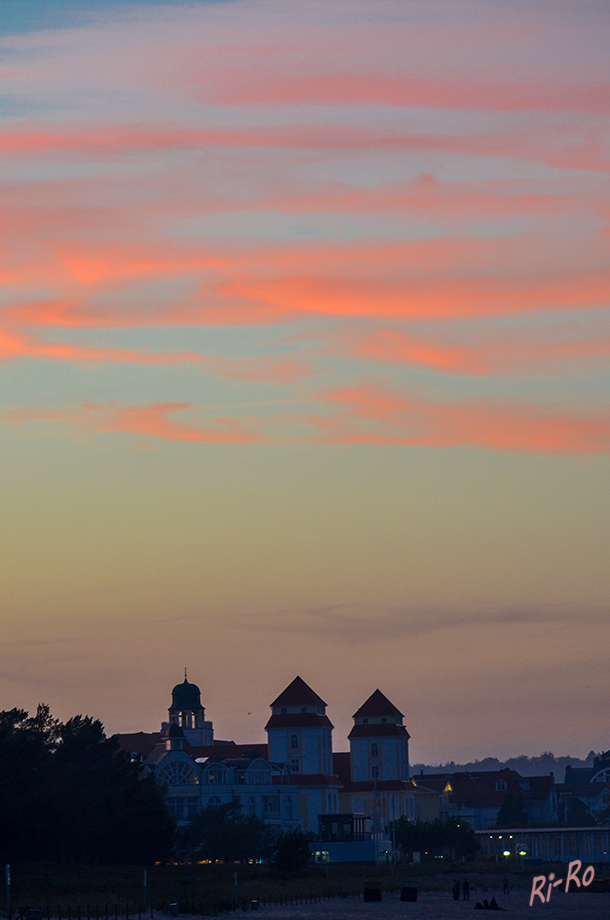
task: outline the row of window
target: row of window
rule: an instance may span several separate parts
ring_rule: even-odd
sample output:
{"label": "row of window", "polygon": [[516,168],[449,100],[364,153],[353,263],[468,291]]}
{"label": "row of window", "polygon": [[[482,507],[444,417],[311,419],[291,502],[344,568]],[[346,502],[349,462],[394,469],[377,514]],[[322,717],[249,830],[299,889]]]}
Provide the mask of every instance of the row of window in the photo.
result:
{"label": "row of window", "polygon": [[256,770],[230,770],[221,764],[212,764],[203,771],[201,781],[198,771],[184,761],[173,761],[161,768],[158,775],[169,786],[175,786],[198,785],[200,781],[204,784],[225,785],[232,783],[239,785],[247,784],[254,785],[265,785],[271,783],[271,771],[262,769]]}
{"label": "row of window", "polygon": [[[168,798],[167,802],[169,811],[180,821],[191,820],[198,812],[198,798],[190,796],[176,796]],[[268,817],[279,816],[279,801],[276,795],[261,796],[260,808],[261,814]],[[257,813],[255,796],[250,796],[242,802],[241,796],[233,796],[232,803],[242,805],[246,814],[253,815]],[[284,816],[291,819],[293,815],[293,802],[289,796],[285,796],[283,805],[284,809]],[[211,796],[207,802],[207,806],[218,807],[223,803],[218,796]]]}
{"label": "row of window", "polygon": [[[300,713],[315,712],[319,714],[324,714],[324,708],[320,706],[314,707],[300,706]],[[288,714],[288,707],[280,707],[280,714]]]}

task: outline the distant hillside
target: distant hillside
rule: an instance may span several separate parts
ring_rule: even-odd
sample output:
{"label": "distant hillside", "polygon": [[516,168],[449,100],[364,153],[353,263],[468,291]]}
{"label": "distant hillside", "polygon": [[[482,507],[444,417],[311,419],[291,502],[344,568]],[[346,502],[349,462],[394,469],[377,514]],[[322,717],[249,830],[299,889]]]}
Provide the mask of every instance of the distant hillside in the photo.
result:
{"label": "distant hillside", "polygon": [[545,752],[539,756],[529,757],[522,755],[502,761],[494,757],[490,757],[472,762],[462,764],[458,764],[452,761],[437,765],[429,765],[418,763],[411,765],[412,776],[418,773],[428,774],[433,773],[471,772],[499,770],[505,768],[513,769],[523,776],[542,775],[553,772],[557,782],[563,782],[566,766],[587,768],[592,766],[596,752],[590,751],[585,759],[567,756],[556,757],[552,752]]}

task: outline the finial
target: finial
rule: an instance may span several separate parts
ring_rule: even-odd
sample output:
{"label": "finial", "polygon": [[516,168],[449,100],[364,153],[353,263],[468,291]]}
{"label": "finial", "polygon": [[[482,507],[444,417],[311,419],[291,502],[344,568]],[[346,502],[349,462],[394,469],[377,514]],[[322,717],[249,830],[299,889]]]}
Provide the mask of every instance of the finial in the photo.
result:
{"label": "finial", "polygon": [[187,668],[186,666],[184,670],[185,682],[187,682]]}

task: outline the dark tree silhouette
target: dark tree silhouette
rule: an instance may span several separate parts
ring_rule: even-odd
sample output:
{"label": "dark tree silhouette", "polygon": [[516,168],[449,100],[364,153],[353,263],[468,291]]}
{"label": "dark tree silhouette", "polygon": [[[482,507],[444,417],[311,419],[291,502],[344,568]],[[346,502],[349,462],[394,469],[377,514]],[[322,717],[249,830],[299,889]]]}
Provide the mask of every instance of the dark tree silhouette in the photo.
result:
{"label": "dark tree silhouette", "polygon": [[522,796],[514,796],[511,792],[507,792],[504,797],[503,803],[498,812],[496,823],[496,827],[524,827],[528,825],[528,820]]}
{"label": "dark tree silhouette", "polygon": [[[412,822],[403,816],[395,822],[395,840],[400,849],[406,852],[419,851],[423,857],[426,852],[431,856],[436,852],[441,852],[453,858],[473,857],[479,848],[474,831],[469,823],[457,818],[449,817],[443,820],[437,819],[431,822],[424,822],[420,821]],[[392,823],[387,831],[392,834]]]}
{"label": "dark tree silhouette", "polygon": [[106,737],[101,723],[86,716],[76,716],[63,725],[52,718],[47,706],[40,706],[32,719],[22,710],[0,711],[0,857],[6,862],[21,860],[93,860],[105,862],[149,862],[167,857],[172,845],[173,823],[165,805],[163,791],[144,767],[131,761],[128,755],[120,750],[117,739]]}
{"label": "dark tree silhouette", "polygon": [[309,862],[312,855],[309,840],[306,834],[301,829],[295,829],[289,832],[281,834],[277,840],[273,857],[273,864],[278,872],[295,874],[302,870]]}
{"label": "dark tree silhouette", "polygon": [[199,815],[195,816],[188,826],[180,831],[178,837],[178,853],[186,857],[195,857],[213,860],[223,860],[229,862],[263,858],[269,854],[272,841],[271,829],[263,820],[255,816],[243,815],[239,803],[228,803],[223,805],[206,807]]}

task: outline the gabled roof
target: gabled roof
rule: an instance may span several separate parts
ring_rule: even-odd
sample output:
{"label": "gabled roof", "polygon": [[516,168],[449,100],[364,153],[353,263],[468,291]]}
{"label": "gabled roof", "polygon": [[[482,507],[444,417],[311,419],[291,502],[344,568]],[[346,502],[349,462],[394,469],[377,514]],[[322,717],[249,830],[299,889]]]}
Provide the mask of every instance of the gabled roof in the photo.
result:
{"label": "gabled roof", "polygon": [[353,716],[353,718],[366,717],[378,717],[391,715],[403,717],[403,713],[398,710],[378,688],[371,695]]}
{"label": "gabled roof", "polygon": [[[460,804],[466,807],[486,808],[501,808],[507,792],[525,802],[548,799],[552,794],[554,786],[553,776],[522,777],[514,770],[506,768],[496,771],[460,772],[441,774],[419,774],[414,777],[416,783],[438,789],[449,785],[451,789],[449,802],[453,805]],[[497,789],[496,784],[499,779],[506,780],[506,789]]]}
{"label": "gabled roof", "polygon": [[326,704],[309,686],[304,680],[297,676],[275,700],[271,703],[271,707],[282,706],[292,706],[305,705],[326,706]]}

